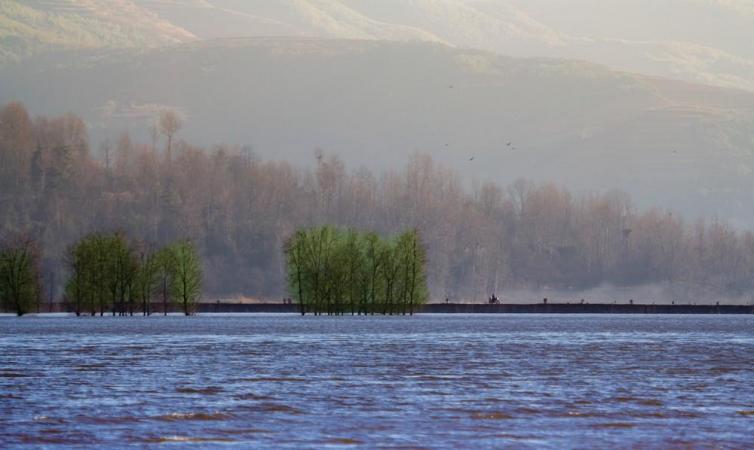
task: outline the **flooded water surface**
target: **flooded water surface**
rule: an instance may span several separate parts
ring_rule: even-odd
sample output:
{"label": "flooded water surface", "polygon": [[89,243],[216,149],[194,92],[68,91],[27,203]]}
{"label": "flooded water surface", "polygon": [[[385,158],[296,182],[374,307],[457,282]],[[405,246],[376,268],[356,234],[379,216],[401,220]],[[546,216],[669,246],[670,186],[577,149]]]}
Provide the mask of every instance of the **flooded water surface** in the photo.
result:
{"label": "flooded water surface", "polygon": [[750,316],[556,316],[428,315],[409,317],[301,317],[293,315],[250,315],[146,318],[0,317],[0,448],[94,447],[99,448],[183,446],[191,444],[196,448],[293,448],[410,447],[414,448],[585,447],[745,447],[754,445],[754,319]]}

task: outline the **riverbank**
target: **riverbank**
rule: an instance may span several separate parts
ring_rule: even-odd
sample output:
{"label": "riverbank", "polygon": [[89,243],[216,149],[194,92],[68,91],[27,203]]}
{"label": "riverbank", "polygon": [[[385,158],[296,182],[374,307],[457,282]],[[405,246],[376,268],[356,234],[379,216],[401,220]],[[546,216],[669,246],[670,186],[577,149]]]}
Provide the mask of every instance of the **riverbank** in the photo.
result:
{"label": "riverbank", "polygon": [[[679,304],[675,305],[629,304],[605,304],[601,303],[579,304],[556,303],[520,304],[499,304],[433,303],[424,305],[414,313],[435,314],[754,314],[754,305],[701,305]],[[198,304],[198,313],[300,313],[299,306],[295,304],[269,303],[220,302]],[[62,304],[43,304],[36,312],[43,313],[63,313],[70,312]],[[152,304],[152,314],[161,314],[163,310],[161,304]],[[172,308],[170,312],[180,312],[180,309]]]}
{"label": "riverbank", "polygon": [[[624,304],[510,304],[473,304],[440,303],[423,305],[417,313],[450,314],[754,314],[754,306],[748,305],[664,305]],[[204,313],[296,313],[300,311],[298,305],[292,304],[264,303],[247,304],[229,303],[202,303],[199,308],[199,312]]]}

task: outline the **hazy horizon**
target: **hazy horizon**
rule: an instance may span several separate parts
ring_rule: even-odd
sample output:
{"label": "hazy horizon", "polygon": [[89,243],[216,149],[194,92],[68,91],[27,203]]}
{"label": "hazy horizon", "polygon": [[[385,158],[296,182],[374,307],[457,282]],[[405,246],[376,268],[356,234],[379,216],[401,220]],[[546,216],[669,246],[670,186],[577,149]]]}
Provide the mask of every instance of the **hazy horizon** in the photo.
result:
{"label": "hazy horizon", "polygon": [[[183,125],[170,136],[177,148],[217,155],[217,148],[256,155],[267,164],[289,164],[296,169],[295,187],[302,196],[311,189],[308,177],[318,168],[315,151],[338,157],[344,183],[363,166],[380,179],[402,171],[418,155],[426,155],[444,169],[435,175],[457,180],[470,202],[489,182],[506,191],[519,179],[556,187],[576,199],[607,197],[621,191],[631,197],[631,214],[617,212],[609,240],[614,256],[624,244],[617,224],[652,216],[654,210],[673,214],[667,225],[683,235],[685,248],[691,249],[696,221],[732,227],[736,248],[745,260],[748,231],[754,230],[754,208],[749,207],[754,181],[754,2],[698,0],[647,1],[441,0],[114,0],[10,0],[0,4],[0,106],[20,102],[24,107],[8,107],[13,120],[31,124],[29,137],[4,136],[11,143],[20,138],[28,155],[7,157],[23,170],[53,162],[73,132],[64,127],[80,123],[74,134],[88,143],[80,145],[82,169],[91,176],[90,204],[109,205],[112,199],[133,198],[132,213],[150,223],[162,218],[173,227],[161,234],[152,226],[152,238],[177,239],[182,232],[201,237],[204,252],[216,251],[213,287],[222,286],[233,256],[245,255],[237,243],[225,250],[203,213],[216,207],[188,191],[175,194],[190,207],[186,217],[150,207],[131,180],[137,174],[132,167],[123,170],[122,184],[103,184],[114,151],[131,152],[123,161],[166,145],[157,122],[163,111],[175,111]],[[91,218],[53,231],[45,216],[24,205],[12,205],[3,233],[24,230],[33,222],[41,235],[69,240],[84,230],[117,223],[117,210],[101,222]],[[568,222],[573,232],[526,238],[532,247],[504,257],[554,259],[554,249],[581,248],[586,266],[594,263],[578,226]],[[657,280],[631,272],[636,261],[609,274],[590,275],[579,292],[603,292],[629,279],[650,291],[679,274]],[[276,281],[270,292],[281,292],[280,274],[272,260],[280,257],[280,248],[267,248],[264,258],[257,256],[250,268]],[[433,275],[446,286],[433,292],[475,286],[460,267]],[[234,239],[282,243],[282,231],[249,228]],[[309,223],[297,214],[325,214],[299,205],[276,220],[286,228]],[[504,289],[531,289],[532,277],[510,271]],[[381,222],[326,215],[337,224],[355,224],[389,230]],[[568,201],[547,206],[560,214],[591,215]],[[47,178],[30,172],[28,190],[43,189]],[[406,219],[406,226],[427,225],[436,215]],[[744,302],[748,297],[737,284],[726,297]],[[478,232],[489,238],[499,231],[493,221]],[[254,292],[263,282],[248,286],[230,279],[227,284]],[[404,205],[385,192],[385,208]],[[566,257],[548,262],[568,273]],[[555,289],[567,295],[570,287],[566,276]],[[654,230],[642,238],[667,242],[671,235],[654,236]],[[436,233],[430,242],[441,247],[447,239]],[[678,266],[677,261],[666,259],[656,269]],[[251,208],[239,215],[253,225]],[[654,258],[646,248],[637,261]],[[73,203],[77,190],[62,193]],[[131,230],[141,238],[138,223],[130,224]],[[502,238],[510,249],[521,243]],[[452,215],[456,206],[438,205]],[[442,255],[453,254],[454,248],[442,247]],[[511,224],[523,219],[511,211]],[[536,290],[549,285],[538,278]],[[499,207],[513,198],[507,192]],[[263,186],[275,192],[274,181]],[[150,195],[161,192],[159,182]]]}

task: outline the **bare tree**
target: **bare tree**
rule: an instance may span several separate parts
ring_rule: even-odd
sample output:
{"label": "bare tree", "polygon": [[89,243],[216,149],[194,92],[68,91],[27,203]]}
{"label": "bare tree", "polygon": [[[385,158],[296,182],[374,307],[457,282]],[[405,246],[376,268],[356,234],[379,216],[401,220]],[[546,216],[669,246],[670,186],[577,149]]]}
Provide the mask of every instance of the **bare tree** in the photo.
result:
{"label": "bare tree", "polygon": [[166,152],[166,157],[169,164],[172,160],[172,145],[174,136],[183,126],[182,120],[177,112],[171,109],[165,109],[160,113],[159,124],[160,132],[167,137]]}
{"label": "bare tree", "polygon": [[159,125],[156,121],[150,125],[149,125],[148,129],[149,135],[151,139],[151,149],[154,154],[158,153],[157,152],[157,144],[159,137],[161,133]]}

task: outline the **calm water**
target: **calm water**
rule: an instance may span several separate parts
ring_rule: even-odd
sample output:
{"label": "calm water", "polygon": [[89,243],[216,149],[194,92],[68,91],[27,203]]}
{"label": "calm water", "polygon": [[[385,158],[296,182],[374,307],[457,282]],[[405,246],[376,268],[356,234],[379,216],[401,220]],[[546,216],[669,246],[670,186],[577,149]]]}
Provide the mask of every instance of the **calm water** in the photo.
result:
{"label": "calm water", "polygon": [[152,318],[0,318],[0,447],[172,447],[191,444],[197,448],[444,447],[450,448],[533,447],[754,447],[754,316],[452,316],[305,318],[292,315],[249,315]]}

